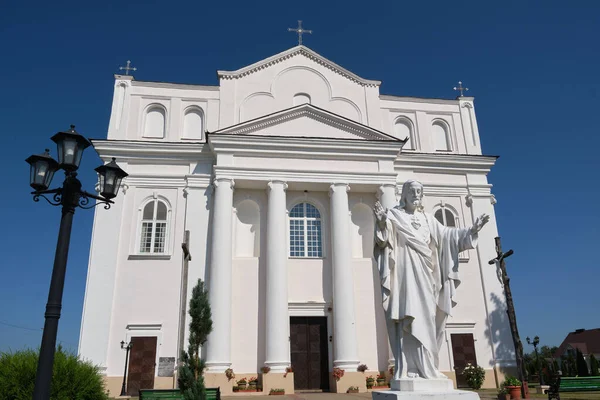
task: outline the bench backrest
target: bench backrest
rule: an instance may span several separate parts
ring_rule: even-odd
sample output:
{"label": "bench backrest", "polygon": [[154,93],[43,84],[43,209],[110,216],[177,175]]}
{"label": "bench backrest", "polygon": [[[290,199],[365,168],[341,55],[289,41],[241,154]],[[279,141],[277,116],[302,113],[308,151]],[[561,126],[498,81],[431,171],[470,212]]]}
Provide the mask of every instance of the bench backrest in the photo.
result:
{"label": "bench backrest", "polygon": [[579,390],[588,390],[592,391],[596,390],[600,390],[600,377],[562,377],[560,381],[560,390],[576,389]]}
{"label": "bench backrest", "polygon": [[[179,389],[139,389],[139,400],[147,400],[170,399],[176,399],[183,400],[183,395]],[[218,387],[216,388],[205,388],[206,396],[206,400],[221,400],[220,392],[220,388]]]}

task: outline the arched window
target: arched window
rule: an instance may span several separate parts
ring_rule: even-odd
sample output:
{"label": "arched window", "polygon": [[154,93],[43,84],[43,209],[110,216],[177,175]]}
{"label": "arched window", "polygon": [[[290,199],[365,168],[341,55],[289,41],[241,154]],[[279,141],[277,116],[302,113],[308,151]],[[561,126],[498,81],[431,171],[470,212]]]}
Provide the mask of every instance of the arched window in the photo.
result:
{"label": "arched window", "polygon": [[321,216],[317,208],[311,204],[305,202],[296,205],[292,208],[289,214],[290,230],[290,257],[300,257],[317,258],[322,257],[322,233]]}
{"label": "arched window", "polygon": [[440,120],[435,120],[432,125],[432,131],[434,146],[435,150],[442,151],[449,151],[452,149],[450,139],[449,129],[446,123]]}
{"label": "arched window", "polygon": [[434,215],[435,217],[442,225],[450,227],[456,227],[456,217],[453,213],[453,212],[446,208],[441,208],[436,211]]}
{"label": "arched window", "polygon": [[184,114],[183,133],[183,138],[190,139],[202,139],[203,133],[203,113],[201,109],[196,107],[191,107],[186,110]]}
{"label": "arched window", "polygon": [[158,105],[153,105],[148,108],[145,116],[143,136],[149,138],[165,138],[165,129],[166,113],[163,107]]}
{"label": "arched window", "polygon": [[299,93],[295,95],[293,101],[294,106],[300,105],[303,104],[310,104],[311,102],[311,97],[307,94],[303,93]]}
{"label": "arched window", "polygon": [[168,220],[168,208],[164,201],[154,199],[146,204],[142,211],[140,247],[140,253],[161,254],[166,253],[167,226]]}
{"label": "arched window", "polygon": [[415,150],[416,147],[412,122],[408,118],[402,117],[396,120],[394,126],[394,136],[398,138],[403,140],[408,138],[408,142],[404,145],[403,149]]}

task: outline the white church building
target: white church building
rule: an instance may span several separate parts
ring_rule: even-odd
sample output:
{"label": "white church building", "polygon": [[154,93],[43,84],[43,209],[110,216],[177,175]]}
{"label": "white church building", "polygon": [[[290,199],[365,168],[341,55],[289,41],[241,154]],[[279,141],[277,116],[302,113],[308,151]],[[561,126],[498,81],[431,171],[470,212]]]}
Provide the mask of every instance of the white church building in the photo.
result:
{"label": "white church building", "polygon": [[[120,342],[133,343],[128,360],[127,392],[136,395],[139,388],[175,388],[177,357],[187,346],[189,297],[199,278],[207,283],[212,310],[213,330],[201,353],[207,364],[205,377],[208,387],[220,386],[222,394],[230,394],[240,378],[258,377],[264,394],[273,388],[343,392],[353,385],[365,392],[367,376],[389,375],[390,353],[382,306],[379,276],[373,260],[374,203],[379,199],[386,208],[397,204],[399,187],[409,178],[423,182],[426,210],[447,226],[470,227],[478,214],[488,213],[492,220],[480,233],[478,248],[461,253],[459,270],[462,279],[453,316],[448,319],[445,342],[440,353],[440,369],[462,387],[466,384],[459,373],[468,361],[486,368],[485,387],[496,387],[507,371],[514,370],[514,353],[501,284],[495,267],[487,262],[496,257],[494,237],[498,235],[494,210],[495,200],[487,176],[497,157],[483,155],[472,97],[460,96],[455,99],[428,99],[380,94],[381,81],[365,79],[300,45],[235,71],[218,71],[219,86],[139,81],[128,75],[116,75],[107,139],[93,140],[94,147],[105,162],[114,157],[129,175],[111,210],[96,208],[79,345],[79,355],[102,367],[111,395],[119,395],[127,355]],[[335,367],[345,372],[338,381],[331,375]]]}

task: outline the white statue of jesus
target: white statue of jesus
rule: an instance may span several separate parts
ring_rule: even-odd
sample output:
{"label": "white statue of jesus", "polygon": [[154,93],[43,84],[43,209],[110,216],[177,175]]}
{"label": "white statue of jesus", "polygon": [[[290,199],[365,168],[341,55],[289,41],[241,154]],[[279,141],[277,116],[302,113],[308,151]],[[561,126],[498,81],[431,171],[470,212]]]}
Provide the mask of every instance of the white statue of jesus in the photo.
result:
{"label": "white statue of jesus", "polygon": [[423,186],[419,181],[409,180],[403,184],[399,206],[385,210],[378,201],[375,205],[376,224],[375,257],[379,270],[382,288],[383,302],[390,341],[395,360],[394,376],[392,380],[392,389],[399,389],[399,379],[406,378],[447,379],[438,369],[439,355],[447,318],[455,304],[454,295],[460,282],[458,273],[459,253],[465,250],[474,248],[477,244],[478,233],[489,220],[489,216],[484,214],[477,219],[473,227],[464,229],[447,227],[438,222],[431,214],[424,212],[422,206]]}

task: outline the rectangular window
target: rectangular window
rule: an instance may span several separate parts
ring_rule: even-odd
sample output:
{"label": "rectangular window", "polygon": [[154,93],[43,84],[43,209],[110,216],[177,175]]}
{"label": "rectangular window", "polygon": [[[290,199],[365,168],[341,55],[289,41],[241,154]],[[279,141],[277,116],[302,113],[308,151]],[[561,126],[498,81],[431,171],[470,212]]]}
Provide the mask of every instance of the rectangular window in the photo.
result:
{"label": "rectangular window", "polygon": [[304,234],[304,220],[290,220],[290,256],[295,257],[303,257],[305,249]]}
{"label": "rectangular window", "polygon": [[142,225],[141,239],[140,248],[140,252],[143,253],[147,253],[151,252],[152,236],[152,223],[150,222],[143,222]]}

